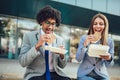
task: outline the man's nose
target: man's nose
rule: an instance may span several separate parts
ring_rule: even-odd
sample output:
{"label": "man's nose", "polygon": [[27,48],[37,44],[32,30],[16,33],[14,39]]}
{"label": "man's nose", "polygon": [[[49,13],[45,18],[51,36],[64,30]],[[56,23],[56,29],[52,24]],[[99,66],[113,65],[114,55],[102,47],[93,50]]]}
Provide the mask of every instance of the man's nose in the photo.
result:
{"label": "man's nose", "polygon": [[53,27],[53,25],[51,23],[48,27],[52,29]]}

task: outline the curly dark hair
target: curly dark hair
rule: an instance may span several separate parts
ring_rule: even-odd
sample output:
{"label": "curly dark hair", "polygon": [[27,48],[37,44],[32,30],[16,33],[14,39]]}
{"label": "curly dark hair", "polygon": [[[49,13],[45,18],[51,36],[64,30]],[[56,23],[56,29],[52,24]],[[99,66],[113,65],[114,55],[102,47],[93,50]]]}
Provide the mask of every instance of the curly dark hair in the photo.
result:
{"label": "curly dark hair", "polygon": [[46,6],[40,10],[36,17],[38,23],[41,25],[42,22],[50,18],[57,20],[56,21],[56,26],[58,27],[60,25],[61,19],[61,12],[54,8],[49,5]]}

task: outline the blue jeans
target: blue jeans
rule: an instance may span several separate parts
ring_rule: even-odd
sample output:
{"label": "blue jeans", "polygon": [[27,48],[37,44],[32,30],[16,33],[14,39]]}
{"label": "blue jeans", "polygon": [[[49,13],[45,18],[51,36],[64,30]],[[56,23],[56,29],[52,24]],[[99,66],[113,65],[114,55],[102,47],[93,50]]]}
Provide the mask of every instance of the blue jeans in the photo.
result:
{"label": "blue jeans", "polygon": [[95,79],[89,76],[85,76],[81,77],[77,77],[77,80],[110,80],[108,79],[104,79],[106,78],[102,79]]}
{"label": "blue jeans", "polygon": [[93,78],[88,76],[85,76],[81,77],[77,77],[77,80],[96,80]]}
{"label": "blue jeans", "polygon": [[96,72],[94,70],[87,75],[80,77],[77,78],[77,80],[111,80],[108,78],[103,78],[103,77],[98,75],[97,73],[96,75]]}

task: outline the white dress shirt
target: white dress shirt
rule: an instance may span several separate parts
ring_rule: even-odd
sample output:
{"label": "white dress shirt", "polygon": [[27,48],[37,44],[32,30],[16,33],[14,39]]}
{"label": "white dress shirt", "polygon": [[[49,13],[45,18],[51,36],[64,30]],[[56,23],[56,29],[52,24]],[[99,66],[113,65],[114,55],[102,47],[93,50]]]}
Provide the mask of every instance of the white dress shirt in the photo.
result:
{"label": "white dress shirt", "polygon": [[[53,65],[53,60],[52,55],[53,53],[49,51],[49,68],[50,72],[54,72],[55,71]],[[45,34],[43,30],[41,28],[40,31],[41,35],[44,35]],[[52,46],[52,44],[51,44],[48,46]],[[45,53],[42,54],[45,55]]]}

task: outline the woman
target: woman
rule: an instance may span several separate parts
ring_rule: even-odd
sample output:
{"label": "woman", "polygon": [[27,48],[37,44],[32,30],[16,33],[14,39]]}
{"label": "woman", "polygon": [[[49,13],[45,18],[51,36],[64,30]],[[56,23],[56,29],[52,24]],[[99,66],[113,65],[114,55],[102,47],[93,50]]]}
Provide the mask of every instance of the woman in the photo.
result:
{"label": "woman", "polygon": [[[107,72],[106,67],[112,63],[114,55],[114,43],[112,39],[110,38],[108,38],[108,28],[109,26],[107,18],[103,14],[99,13],[94,16],[92,20],[89,28],[88,33],[87,35],[83,35],[81,38],[78,49],[76,55],[76,60],[80,62],[81,60],[81,63],[78,70],[77,76],[77,80],[110,80],[109,77],[108,73]],[[102,55],[98,55],[101,57],[92,57],[88,55],[89,44],[90,45],[92,44],[96,44],[107,45],[109,46],[109,50],[107,56],[106,54]]]}

